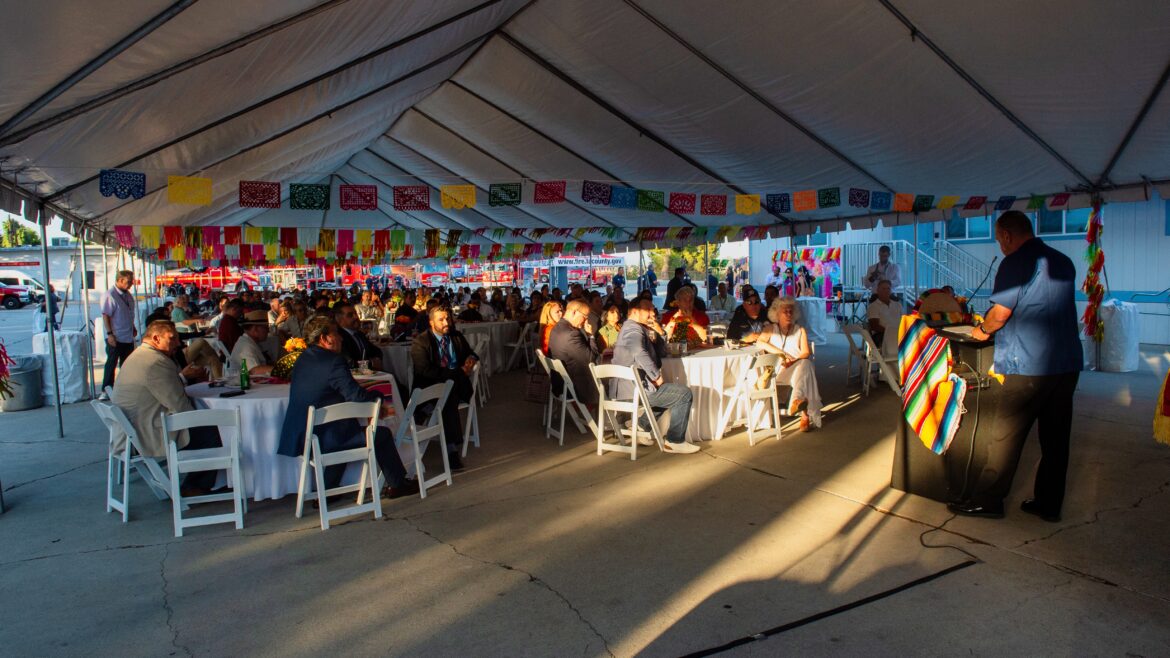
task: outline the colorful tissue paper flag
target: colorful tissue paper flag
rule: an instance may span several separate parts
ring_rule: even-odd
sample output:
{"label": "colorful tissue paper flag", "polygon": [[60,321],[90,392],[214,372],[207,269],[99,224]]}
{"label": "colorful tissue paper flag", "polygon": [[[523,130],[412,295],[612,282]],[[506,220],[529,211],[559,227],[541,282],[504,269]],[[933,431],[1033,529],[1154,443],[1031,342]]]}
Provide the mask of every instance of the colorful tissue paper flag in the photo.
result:
{"label": "colorful tissue paper flag", "polygon": [[1038,210],[1044,207],[1046,199],[1043,195],[1031,195],[1026,210]]}
{"label": "colorful tissue paper flag", "polygon": [[430,207],[430,188],[424,185],[422,186],[393,186],[393,206],[395,210],[404,211],[413,211],[428,210]]}
{"label": "colorful tissue paper flag", "polygon": [[118,243],[122,248],[129,249],[136,247],[136,240],[132,226],[124,225],[117,225],[115,228],[115,233]]}
{"label": "colorful tissue paper flag", "polygon": [[840,187],[820,188],[817,193],[818,201],[818,208],[824,208],[839,207],[841,203]]}
{"label": "colorful tissue paper flag", "polygon": [[167,198],[169,203],[192,205],[210,205],[212,200],[212,179],[202,177],[168,176]]}
{"label": "colorful tissue paper flag", "polygon": [[892,205],[893,197],[892,193],[883,191],[872,191],[870,195],[870,209],[876,211],[888,211],[892,209]]}
{"label": "colorful tissue paper flag", "polygon": [[202,233],[199,227],[184,227],[183,230],[184,231],[183,242],[186,246],[198,248],[202,243]]}
{"label": "colorful tissue paper flag", "polygon": [[893,210],[896,212],[910,212],[913,210],[914,202],[914,195],[909,193],[896,193],[894,196],[894,203]]}
{"label": "colorful tissue paper flag", "polygon": [[925,212],[931,210],[934,204],[934,195],[916,195],[913,204],[912,208],[914,212]]}
{"label": "colorful tissue paper flag", "polygon": [[1016,199],[1016,196],[1004,195],[999,198],[996,203],[995,208],[996,211],[1003,211],[1010,210]]}
{"label": "colorful tissue paper flag", "polygon": [[637,209],[642,211],[651,212],[662,212],[665,208],[665,193],[662,191],[642,189],[638,189],[636,199]]}
{"label": "colorful tissue paper flag", "polygon": [[956,195],[947,195],[940,198],[936,208],[944,210],[953,208],[957,204],[960,199],[960,197]]}
{"label": "colorful tissue paper flag", "polygon": [[489,185],[489,207],[515,206],[521,203],[522,183],[498,183]]}
{"label": "colorful tissue paper flag", "polygon": [[202,246],[207,247],[220,244],[221,240],[221,228],[217,226],[206,226],[202,228]]}
{"label": "colorful tissue paper flag", "polygon": [[354,251],[355,239],[354,229],[337,229],[336,234],[336,251],[339,255],[344,254],[349,254]]}
{"label": "colorful tissue paper flag", "polygon": [[281,227],[279,233],[279,244],[283,247],[290,249],[295,249],[298,245],[298,233],[296,227]]}
{"label": "colorful tissue paper flag", "polygon": [[476,204],[476,187],[473,185],[444,185],[440,187],[441,202],[442,208],[453,209],[459,209],[474,208]]}
{"label": "colorful tissue paper flag", "polygon": [[964,206],[964,210],[981,210],[987,201],[987,196],[970,196]]}
{"label": "colorful tissue paper flag", "polygon": [[566,181],[561,180],[559,181],[541,181],[535,182],[533,203],[537,204],[544,204],[561,203],[565,201]]}
{"label": "colorful tissue paper flag", "polygon": [[120,199],[126,199],[130,198],[141,199],[145,195],[146,187],[146,177],[145,173],[127,171],[115,169],[102,169],[99,174],[99,190],[102,196],[107,197],[114,196]]}
{"label": "colorful tissue paper flag", "polygon": [[735,210],[738,215],[754,215],[760,212],[761,206],[760,195],[756,194],[737,194],[735,197]]}
{"label": "colorful tissue paper flag", "polygon": [[460,239],[462,234],[462,230],[450,229],[447,234],[446,245],[452,248],[458,245]]}
{"label": "colorful tissue paper flag", "polygon": [[671,213],[692,214],[695,212],[696,202],[696,195],[692,193],[685,193],[671,192],[669,198],[669,209]]}
{"label": "colorful tissue paper flag", "polygon": [[850,188],[848,194],[848,206],[856,208],[868,208],[870,200],[870,194],[869,190],[858,188]]}
{"label": "colorful tissue paper flag", "polygon": [[242,227],[236,226],[232,227],[223,227],[223,243],[226,245],[238,245],[241,243],[242,235]]}
{"label": "colorful tissue paper flag", "polygon": [[260,181],[247,181],[242,180],[239,182],[238,201],[239,207],[254,208],[268,208],[272,209],[279,208],[281,204],[281,186],[280,182]]}
{"label": "colorful tissue paper flag", "polygon": [[377,185],[363,185],[341,184],[339,188],[339,202],[342,210],[361,210],[368,211],[377,210],[378,202]]}
{"label": "colorful tissue paper flag", "polygon": [[610,205],[611,201],[612,186],[609,184],[586,180],[582,184],[582,201],[597,205]]}
{"label": "colorful tissue paper flag", "polygon": [[317,249],[319,257],[321,251],[329,254],[334,254],[336,251],[336,229],[318,229],[318,238]]}
{"label": "colorful tissue paper flag", "polygon": [[726,215],[727,207],[727,199],[726,195],[709,194],[702,194],[700,198],[700,209],[701,215],[708,216],[719,216]]}
{"label": "colorful tissue paper flag", "polygon": [[279,227],[261,227],[261,243],[267,245],[279,243]]}
{"label": "colorful tissue paper flag", "polygon": [[776,214],[788,213],[792,211],[792,202],[791,195],[787,193],[780,193],[776,194],[766,194],[766,207],[769,213]]}
{"label": "colorful tissue paper flag", "polygon": [[937,454],[943,454],[949,446],[960,424],[966,387],[964,380],[953,374],[948,364],[949,342],[940,336],[916,315],[902,316],[899,331],[898,361],[902,384],[903,412],[908,423],[927,447]]}
{"label": "colorful tissue paper flag", "polygon": [[1049,208],[1052,209],[1062,208],[1066,206],[1070,198],[1070,193],[1057,193],[1052,196],[1049,202]]}
{"label": "colorful tissue paper flag", "polygon": [[290,193],[290,209],[297,210],[328,210],[330,206],[330,186],[326,184],[294,184],[289,185]]}
{"label": "colorful tissue paper flag", "polygon": [[816,190],[804,190],[793,193],[793,209],[797,212],[801,212],[815,210],[817,206],[817,194]]}
{"label": "colorful tissue paper flag", "polygon": [[138,241],[141,247],[148,249],[158,249],[161,238],[161,228],[157,226],[142,226],[139,230]]}
{"label": "colorful tissue paper flag", "polygon": [[637,194],[634,188],[622,186],[610,186],[610,207],[618,208],[633,209],[637,208]]}

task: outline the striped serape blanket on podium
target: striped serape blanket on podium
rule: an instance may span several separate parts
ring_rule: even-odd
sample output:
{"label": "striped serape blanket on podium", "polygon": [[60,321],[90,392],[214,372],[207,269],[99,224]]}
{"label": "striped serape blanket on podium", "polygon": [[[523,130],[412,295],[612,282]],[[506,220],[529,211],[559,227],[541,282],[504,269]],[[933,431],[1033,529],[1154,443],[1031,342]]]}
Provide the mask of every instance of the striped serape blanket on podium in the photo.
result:
{"label": "striped serape blanket on podium", "polygon": [[949,446],[960,424],[967,382],[951,372],[949,341],[940,336],[915,314],[902,317],[899,329],[899,343],[898,362],[902,382],[903,412],[908,423],[927,447],[937,454],[943,454]]}

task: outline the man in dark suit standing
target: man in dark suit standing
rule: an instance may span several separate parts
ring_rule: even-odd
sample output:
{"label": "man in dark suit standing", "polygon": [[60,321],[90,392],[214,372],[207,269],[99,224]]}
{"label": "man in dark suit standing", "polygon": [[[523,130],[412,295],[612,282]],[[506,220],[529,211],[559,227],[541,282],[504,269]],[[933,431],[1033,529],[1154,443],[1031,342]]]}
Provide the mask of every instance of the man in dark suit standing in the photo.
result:
{"label": "man in dark suit standing", "polygon": [[462,435],[458,404],[470,401],[472,393],[471,372],[480,359],[471,348],[463,334],[452,327],[450,311],[446,306],[436,305],[427,311],[428,329],[414,338],[411,350],[414,372],[413,387],[419,389],[453,380],[453,388],[442,411],[444,430],[451,468],[457,470],[463,467],[459,452],[462,441]]}
{"label": "man in dark suit standing", "polygon": [[[549,341],[549,356],[562,361],[569,376],[579,400],[587,405],[596,405],[598,401],[598,392],[588,366],[596,360],[598,353],[591,330],[587,335],[589,305],[579,299],[569,303],[563,317],[552,329]],[[563,387],[560,376],[553,372],[551,382],[554,392],[559,394]]]}
{"label": "man in dark suit standing", "polygon": [[364,333],[360,330],[358,317],[355,306],[347,301],[334,306],[334,317],[340,329],[342,344],[341,352],[351,366],[355,366],[360,361],[368,361],[373,370],[383,370],[381,349],[371,343]]}
{"label": "man in dark suit standing", "polygon": [[674,276],[668,283],[666,297],[664,304],[664,308],[669,309],[671,304],[674,300],[675,296],[680,288],[689,283],[686,273],[685,267],[679,267],[675,269]]}
{"label": "man in dark suit standing", "polygon": [[[309,346],[297,360],[292,370],[289,402],[281,432],[277,454],[294,457],[303,453],[308,406],[318,408],[342,402],[371,402],[380,399],[378,394],[364,389],[354,380],[341,350],[342,341],[337,323],[331,318],[317,315],[305,325],[305,339]],[[419,492],[417,481],[408,480],[389,429],[379,426],[374,438],[376,460],[388,483],[382,493],[390,499]],[[333,452],[361,447],[365,441],[365,432],[356,420],[351,419],[330,423],[316,428],[322,451]],[[342,464],[325,468],[324,478],[327,488],[334,488],[339,484],[346,465]],[[391,407],[382,405],[383,418],[389,414]]]}

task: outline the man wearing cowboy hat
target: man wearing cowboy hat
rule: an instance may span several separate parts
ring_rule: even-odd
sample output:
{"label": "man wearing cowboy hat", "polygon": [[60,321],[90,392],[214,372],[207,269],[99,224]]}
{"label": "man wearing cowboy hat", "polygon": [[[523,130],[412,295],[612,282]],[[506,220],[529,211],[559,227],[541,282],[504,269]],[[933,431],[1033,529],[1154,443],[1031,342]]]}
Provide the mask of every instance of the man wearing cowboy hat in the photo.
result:
{"label": "man wearing cowboy hat", "polygon": [[253,310],[246,313],[242,322],[243,333],[236,342],[230,354],[230,366],[234,369],[239,369],[242,360],[247,362],[249,373],[253,375],[267,375],[272,370],[272,366],[263,351],[260,344],[267,340],[269,332],[268,316],[266,311],[260,310]]}

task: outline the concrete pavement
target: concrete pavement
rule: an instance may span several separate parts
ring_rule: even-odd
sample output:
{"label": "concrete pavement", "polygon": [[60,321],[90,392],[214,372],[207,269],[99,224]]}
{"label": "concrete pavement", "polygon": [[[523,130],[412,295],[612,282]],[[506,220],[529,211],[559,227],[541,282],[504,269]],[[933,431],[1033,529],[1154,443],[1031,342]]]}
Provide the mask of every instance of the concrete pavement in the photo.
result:
{"label": "concrete pavement", "polygon": [[129,524],[103,510],[106,437],[86,403],[65,407],[66,440],[56,440],[53,409],[0,415],[0,473],[9,510],[0,519],[0,645],[6,655],[452,655],[683,655],[766,634],[729,650],[730,654],[868,655],[981,654],[1012,655],[1165,655],[1170,653],[1170,532],[1163,521],[1170,512],[1170,449],[1150,439],[1152,400],[1169,363],[1162,349],[1146,351],[1140,373],[1084,373],[1078,390],[1069,494],[1062,523],[1049,524],[1017,511],[1018,502],[1029,494],[1037,447],[1029,441],[1005,520],[952,518],[941,504],[888,488],[898,401],[886,388],[864,399],[843,385],[844,342],[836,335],[817,355],[818,376],[828,408],[823,429],[748,446],[742,430],[692,456],[643,452],[635,463],[612,452],[599,458],[590,439],[571,431],[563,449],[542,435],[539,406],[523,401],[525,377],[518,371],[493,378],[494,397],[480,416],[484,447],[472,451],[453,487],[434,490],[428,498],[385,501],[386,520],[358,517],[322,533],[314,517],[294,519],[292,498],[251,504],[244,531],[213,525],[174,539],[169,508],[135,480]]}

